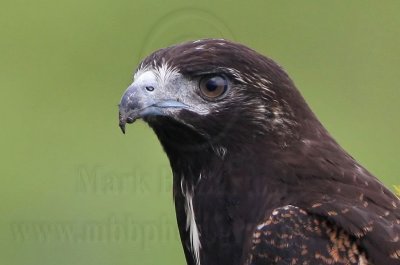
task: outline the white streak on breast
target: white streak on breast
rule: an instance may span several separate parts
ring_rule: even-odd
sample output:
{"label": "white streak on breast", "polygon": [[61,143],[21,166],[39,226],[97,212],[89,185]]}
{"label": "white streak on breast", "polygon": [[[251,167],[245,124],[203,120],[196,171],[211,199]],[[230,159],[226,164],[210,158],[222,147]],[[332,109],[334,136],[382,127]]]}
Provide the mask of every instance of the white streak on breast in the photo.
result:
{"label": "white streak on breast", "polygon": [[192,194],[188,191],[186,191],[185,195],[186,205],[185,203],[186,221],[186,230],[189,231],[190,237],[190,241],[193,254],[197,265],[200,265],[200,247],[201,249],[200,237],[197,226],[195,218],[195,216],[193,208],[193,194]]}

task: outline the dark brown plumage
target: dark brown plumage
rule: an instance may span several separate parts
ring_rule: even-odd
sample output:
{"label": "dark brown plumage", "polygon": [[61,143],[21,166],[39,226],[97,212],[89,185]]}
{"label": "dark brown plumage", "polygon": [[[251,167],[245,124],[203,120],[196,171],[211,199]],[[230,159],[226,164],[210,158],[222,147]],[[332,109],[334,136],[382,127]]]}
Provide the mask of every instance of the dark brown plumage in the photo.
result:
{"label": "dark brown plumage", "polygon": [[400,200],[341,148],[316,118],[287,74],[273,61],[242,45],[223,40],[210,39],[185,43],[156,51],[144,60],[139,67],[133,83],[127,90],[121,100],[119,121],[121,128],[139,118],[143,118],[155,131],[169,158],[174,177],[173,189],[178,225],[188,265],[217,265],[316,264],[380,264],[391,265],[400,264]]}

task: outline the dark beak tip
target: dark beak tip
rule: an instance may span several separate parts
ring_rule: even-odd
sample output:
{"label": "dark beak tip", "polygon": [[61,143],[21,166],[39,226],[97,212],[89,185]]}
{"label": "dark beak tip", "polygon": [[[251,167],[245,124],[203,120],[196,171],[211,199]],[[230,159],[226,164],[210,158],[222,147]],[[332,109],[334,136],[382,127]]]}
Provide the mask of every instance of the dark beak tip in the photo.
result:
{"label": "dark beak tip", "polygon": [[126,124],[131,124],[135,122],[137,118],[133,117],[128,117],[125,119],[121,118],[121,116],[120,114],[119,126],[123,134],[125,134],[126,130]]}
{"label": "dark beak tip", "polygon": [[126,127],[125,129],[125,123],[124,122],[120,122],[119,125],[120,128],[123,134],[125,134],[126,130],[125,131]]}
{"label": "dark beak tip", "polygon": [[125,123],[122,116],[121,112],[119,112],[119,118],[118,116],[119,120],[119,126],[123,134],[125,134]]}

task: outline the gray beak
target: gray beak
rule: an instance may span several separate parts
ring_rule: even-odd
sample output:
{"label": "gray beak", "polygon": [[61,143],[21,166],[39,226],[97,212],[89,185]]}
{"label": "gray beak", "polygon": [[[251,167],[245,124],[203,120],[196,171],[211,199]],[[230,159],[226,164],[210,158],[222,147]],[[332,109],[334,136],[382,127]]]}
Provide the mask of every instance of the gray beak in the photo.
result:
{"label": "gray beak", "polygon": [[126,123],[132,123],[138,119],[150,116],[171,116],[174,109],[189,109],[189,106],[178,101],[166,98],[165,94],[158,90],[153,86],[139,86],[134,83],[127,88],[121,99],[119,106],[119,126],[124,134]]}

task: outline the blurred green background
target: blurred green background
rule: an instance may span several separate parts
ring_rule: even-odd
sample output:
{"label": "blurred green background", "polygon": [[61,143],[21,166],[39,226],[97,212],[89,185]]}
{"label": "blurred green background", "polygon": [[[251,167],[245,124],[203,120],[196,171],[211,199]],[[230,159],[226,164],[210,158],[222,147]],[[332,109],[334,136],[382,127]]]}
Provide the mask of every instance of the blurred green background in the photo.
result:
{"label": "blurred green background", "polygon": [[176,0],[172,1],[40,0],[0,0],[0,107],[1,119],[0,142],[1,169],[0,182],[0,264],[58,265],[69,264],[85,265],[164,264],[185,264],[176,229],[171,189],[171,175],[166,157],[151,130],[142,121],[128,128],[128,135],[122,135],[117,125],[117,105],[124,90],[130,84],[133,71],[141,58],[155,49],[185,40],[206,37],[225,37],[245,44],[273,58],[286,68],[313,109],[336,139],[356,158],[388,186],[400,185],[399,141],[400,129],[400,1],[252,1],[248,2]]}

